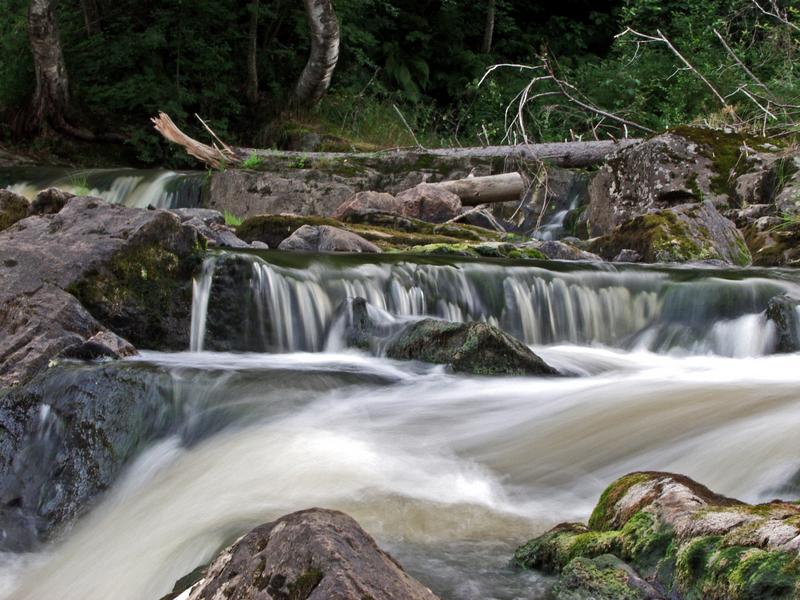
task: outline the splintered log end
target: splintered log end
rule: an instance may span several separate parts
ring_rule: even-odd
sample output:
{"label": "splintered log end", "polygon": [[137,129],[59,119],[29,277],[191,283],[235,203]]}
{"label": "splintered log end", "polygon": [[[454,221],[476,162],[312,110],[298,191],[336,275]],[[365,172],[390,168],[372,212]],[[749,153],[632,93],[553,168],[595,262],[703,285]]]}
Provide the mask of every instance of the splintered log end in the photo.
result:
{"label": "splintered log end", "polygon": [[190,137],[178,128],[169,115],[163,112],[159,112],[158,116],[150,118],[154,128],[168,141],[184,148],[187,154],[199,160],[211,168],[218,168],[238,164],[239,160],[234,151],[227,146],[222,149],[202,143]]}

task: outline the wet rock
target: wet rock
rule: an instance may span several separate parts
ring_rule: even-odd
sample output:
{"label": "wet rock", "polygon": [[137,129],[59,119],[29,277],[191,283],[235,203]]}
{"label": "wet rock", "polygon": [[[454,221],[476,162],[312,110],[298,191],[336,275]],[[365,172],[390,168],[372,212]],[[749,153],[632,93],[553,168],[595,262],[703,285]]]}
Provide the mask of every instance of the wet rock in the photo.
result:
{"label": "wet rock", "polygon": [[250,244],[238,238],[233,229],[224,224],[215,223],[215,222],[206,223],[198,217],[194,217],[182,222],[185,226],[192,227],[200,235],[205,239],[206,245],[210,247],[229,248],[249,248]]}
{"label": "wet rock", "polygon": [[27,199],[6,189],[0,189],[0,231],[4,230],[28,215],[29,203]]}
{"label": "wet rock", "polygon": [[182,225],[175,215],[163,210],[139,210],[108,204],[98,199],[78,197],[69,200],[59,213],[31,217],[0,233],[0,349],[0,386],[22,382],[49,360],[69,346],[86,341],[99,331],[110,330],[140,348],[161,349],[185,349],[188,345],[193,275],[199,266],[204,249],[195,229]]}
{"label": "wet rock", "polygon": [[401,215],[432,223],[443,223],[459,216],[462,210],[461,200],[457,195],[438,187],[427,184],[421,184],[415,187],[397,194],[396,199],[402,205]]}
{"label": "wet rock", "polygon": [[532,248],[537,250],[543,254],[546,258],[551,260],[588,261],[595,262],[604,260],[596,254],[582,250],[566,242],[553,240],[545,241],[534,240],[521,245],[524,248]]}
{"label": "wet rock", "polygon": [[254,216],[246,219],[236,228],[236,233],[239,238],[250,243],[257,241],[267,244],[271,248],[277,248],[281,242],[290,236],[298,229],[304,225],[327,225],[336,226],[340,225],[339,221],[331,218],[295,215],[296,214],[267,214]]}
{"label": "wet rock", "polygon": [[786,295],[773,297],[769,302],[766,313],[768,318],[776,325],[777,333],[777,342],[776,351],[782,353],[800,352],[800,300]]}
{"label": "wet rock", "polygon": [[78,516],[96,496],[107,488],[142,444],[163,434],[174,420],[174,404],[169,401],[170,384],[148,368],[125,366],[121,363],[109,363],[102,366],[86,366],[70,364],[50,365],[24,386],[0,392],[0,425],[4,433],[0,441],[0,549],[18,552],[32,550]]}
{"label": "wet rock", "polygon": [[351,518],[340,512],[316,508],[294,513],[254,529],[224,551],[211,563],[202,579],[192,587],[187,600],[210,600],[220,598],[281,598],[303,600],[344,600],[374,598],[394,598],[408,600],[436,600],[436,596],[426,587],[408,575],[395,559],[380,549],[372,538]]}
{"label": "wet rock", "polygon": [[94,335],[84,342],[72,345],[61,352],[60,356],[66,358],[70,358],[82,360],[95,360],[99,358],[105,358],[118,359],[123,357],[135,355],[137,351],[129,342],[109,331],[101,331]]}
{"label": "wet rock", "polygon": [[766,267],[781,266],[800,266],[800,221],[792,220],[786,220],[776,217],[761,217],[745,228],[743,232],[747,244],[752,254],[754,265]]}
{"label": "wet rock", "polygon": [[593,559],[577,558],[567,564],[554,591],[556,600],[586,600],[590,598],[594,600],[667,600],[652,585],[643,579],[628,565],[613,555],[605,554]]}
{"label": "wet rock", "polygon": [[411,360],[450,365],[454,371],[483,375],[554,375],[558,372],[548,365],[521,342],[494,326],[484,323],[460,323],[426,319],[411,324],[401,331],[387,346],[386,355],[390,358]]}
{"label": "wet rock", "polygon": [[640,254],[634,250],[625,248],[620,251],[612,260],[615,262],[621,262],[634,263],[639,262],[643,259]]}
{"label": "wet rock", "polygon": [[355,194],[343,202],[333,213],[333,217],[337,219],[355,222],[362,222],[366,215],[372,212],[377,212],[386,214],[403,215],[403,202],[391,194],[372,191],[364,191]]}
{"label": "wet rock", "polygon": [[283,250],[317,252],[381,252],[380,248],[358,235],[342,229],[326,225],[316,226],[304,225],[279,244],[278,249]]}
{"label": "wet rock", "polygon": [[57,214],[75,194],[56,188],[48,188],[38,193],[34,198],[30,205],[29,214],[34,215]]}
{"label": "wet rock", "polygon": [[645,214],[634,218],[622,224],[609,234],[592,241],[590,250],[607,259],[613,259],[623,250],[631,250],[639,254],[643,262],[684,262],[710,260],[720,260],[730,264],[744,266],[751,264],[751,256],[743,236],[729,220],[724,218],[709,202],[687,204]]}
{"label": "wet rock", "polygon": [[747,598],[794,598],[800,588],[800,566],[796,558],[800,545],[800,505],[776,500],[767,504],[753,506],[717,494],[685,476],[658,472],[638,472],[621,477],[604,491],[586,526],[581,524],[563,524],[518,548],[513,561],[520,566],[563,574],[569,572],[574,561],[611,554],[625,561],[637,576],[647,581],[665,598],[699,598],[714,600],[743,600]]}

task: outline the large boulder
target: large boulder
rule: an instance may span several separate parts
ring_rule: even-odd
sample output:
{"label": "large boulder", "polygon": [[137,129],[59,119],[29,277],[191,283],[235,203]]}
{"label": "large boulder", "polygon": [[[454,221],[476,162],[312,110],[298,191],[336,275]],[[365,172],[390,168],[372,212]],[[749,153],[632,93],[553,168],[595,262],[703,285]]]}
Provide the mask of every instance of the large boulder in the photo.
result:
{"label": "large boulder", "polygon": [[686,262],[716,260],[734,265],[745,266],[751,264],[751,256],[744,238],[732,222],[721,215],[709,201],[696,204],[686,204],[637,216],[617,227],[610,233],[592,241],[588,249],[608,260],[615,259],[624,249],[638,253],[643,262]]}
{"label": "large boulder", "polygon": [[533,568],[564,575],[586,566],[585,560],[611,554],[625,561],[636,576],[651,584],[661,597],[674,599],[743,600],[753,598],[795,599],[800,591],[800,564],[796,558],[800,547],[800,505],[775,500],[767,504],[753,506],[720,495],[684,476],[659,472],[637,472],[622,477],[604,491],[586,526],[578,523],[562,524],[522,546],[514,554],[514,562],[524,568]]}
{"label": "large boulder", "polygon": [[455,194],[439,187],[427,184],[421,184],[397,194],[396,200],[400,202],[402,207],[401,215],[433,223],[443,223],[457,217],[462,211],[461,199]]}
{"label": "large boulder", "polygon": [[0,426],[4,434],[0,438],[0,549],[18,552],[32,550],[78,516],[97,495],[107,489],[127,462],[144,443],[164,433],[175,420],[176,405],[170,401],[171,386],[165,377],[147,368],[115,363],[89,366],[63,363],[44,369],[26,385],[0,392]]}
{"label": "large boulder", "polygon": [[381,252],[379,247],[356,234],[339,228],[326,225],[315,226],[303,225],[295,231],[277,247],[281,250],[316,252]]}
{"label": "large boulder", "polygon": [[368,214],[373,212],[394,214],[399,215],[403,214],[403,202],[391,194],[372,191],[364,191],[355,194],[343,202],[333,213],[333,217],[337,219],[357,222],[361,222]]}
{"label": "large boulder", "polygon": [[28,215],[29,203],[25,197],[5,189],[0,189],[0,231],[6,229],[18,221],[24,218]]}
{"label": "large boulder", "polygon": [[450,365],[454,371],[483,375],[554,375],[558,373],[521,342],[494,326],[480,322],[458,323],[424,318],[407,326],[387,345],[386,354],[389,358],[411,360]]}
{"label": "large boulder", "polygon": [[178,217],[164,210],[141,210],[108,204],[96,198],[74,197],[58,213],[30,216],[0,233],[0,386],[22,382],[58,353],[80,341],[86,341],[101,330],[107,328],[140,348],[180,350],[188,347],[191,315],[192,277],[200,265],[204,251],[203,240],[194,229],[181,223]]}
{"label": "large boulder", "polygon": [[777,333],[776,351],[782,353],[800,352],[800,299],[794,298],[787,295],[782,295],[771,298],[768,304],[766,313],[768,318],[775,324]]}
{"label": "large boulder", "polygon": [[350,517],[340,512],[316,508],[290,514],[270,523],[255,528],[221,553],[210,565],[200,580],[187,591],[186,600],[247,599],[336,600],[373,599],[435,600],[436,596],[426,587],[408,575],[395,559],[380,549],[372,538]]}

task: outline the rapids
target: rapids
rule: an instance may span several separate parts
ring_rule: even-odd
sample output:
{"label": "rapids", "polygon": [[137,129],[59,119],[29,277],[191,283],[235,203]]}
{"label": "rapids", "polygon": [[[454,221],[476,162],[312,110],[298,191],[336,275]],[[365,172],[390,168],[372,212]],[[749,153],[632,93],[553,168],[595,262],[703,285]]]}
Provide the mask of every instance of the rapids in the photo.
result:
{"label": "rapids", "polygon": [[[790,272],[653,268],[622,269],[553,263],[526,266],[484,262],[412,261],[407,257],[295,257],[268,253],[244,257],[252,266],[253,320],[240,324],[256,332],[262,352],[230,353],[202,351],[216,276],[225,267],[224,254],[209,259],[195,285],[192,351],[170,354],[147,352],[125,361],[132,369],[145,363],[169,377],[181,422],[174,434],[144,448],[104,498],[59,541],[37,554],[1,557],[0,596],[11,599],[129,600],[159,599],[182,577],[251,527],[295,510],[316,506],[341,509],[353,516],[416,577],[446,599],[546,598],[552,581],[538,574],[514,572],[507,564],[515,546],[560,521],[586,519],[606,484],[632,470],[653,469],[682,472],[721,493],[750,501],[797,495],[798,354],[773,355],[774,334],[762,313],[770,296],[798,290]],[[551,365],[576,376],[553,378],[486,378],[449,374],[443,367],[389,360],[342,348],[339,305],[353,294],[368,298],[375,319],[411,319],[425,315],[494,322],[522,338]]]}

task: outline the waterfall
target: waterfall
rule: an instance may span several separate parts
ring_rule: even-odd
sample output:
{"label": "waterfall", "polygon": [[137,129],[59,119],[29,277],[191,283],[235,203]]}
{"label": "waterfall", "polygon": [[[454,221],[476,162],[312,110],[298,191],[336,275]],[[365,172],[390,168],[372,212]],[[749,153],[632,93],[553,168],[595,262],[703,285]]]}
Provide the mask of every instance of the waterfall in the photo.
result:
{"label": "waterfall", "polygon": [[[346,261],[318,260],[304,267],[278,265],[251,255],[225,253],[210,258],[196,287],[193,310],[192,351],[205,349],[203,324],[220,316],[208,314],[209,296],[215,293],[210,281],[228,260],[246,261],[252,271],[247,290],[231,293],[232,300],[249,298],[255,316],[234,321],[256,340],[250,351],[317,351],[341,346],[331,336],[341,335],[341,328],[333,326],[345,300],[361,296],[376,310],[401,319],[428,316],[457,321],[484,321],[498,326],[530,345],[574,344],[599,345],[629,350],[644,349],[663,353],[712,354],[735,357],[764,355],[774,350],[775,332],[764,313],[768,299],[778,294],[800,291],[795,282],[758,276],[743,276],[740,271],[727,272],[680,269],[620,269],[586,266],[567,272],[536,266],[509,266],[493,263],[465,262],[454,264],[436,264],[368,258]],[[229,301],[224,310],[236,310]]]}
{"label": "waterfall", "polygon": [[41,190],[51,187],[56,187],[75,194],[99,197],[111,203],[122,204],[131,207],[145,208],[149,206],[161,208],[194,207],[200,204],[204,179],[204,174],[197,172],[185,172],[158,170],[120,169],[100,169],[70,170],[59,168],[35,167],[16,167],[12,168],[0,168],[0,186],[31,199]]}

